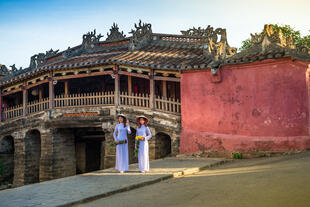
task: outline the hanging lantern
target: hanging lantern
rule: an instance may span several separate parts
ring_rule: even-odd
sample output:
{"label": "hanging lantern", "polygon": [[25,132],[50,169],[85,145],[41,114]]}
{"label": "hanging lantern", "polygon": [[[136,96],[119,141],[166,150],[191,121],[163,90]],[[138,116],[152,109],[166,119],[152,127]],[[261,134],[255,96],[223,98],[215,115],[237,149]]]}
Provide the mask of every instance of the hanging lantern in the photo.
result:
{"label": "hanging lantern", "polygon": [[32,95],[34,96],[38,96],[38,89],[33,89],[31,92]]}

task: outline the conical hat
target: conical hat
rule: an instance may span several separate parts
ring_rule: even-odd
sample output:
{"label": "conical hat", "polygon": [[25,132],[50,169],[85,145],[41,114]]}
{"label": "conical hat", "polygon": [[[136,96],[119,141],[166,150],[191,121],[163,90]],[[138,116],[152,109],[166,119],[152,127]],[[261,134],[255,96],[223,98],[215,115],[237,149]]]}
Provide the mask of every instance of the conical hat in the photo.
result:
{"label": "conical hat", "polygon": [[137,123],[138,122],[140,118],[144,118],[146,121],[146,125],[149,121],[149,119],[143,115],[138,116],[136,118]]}
{"label": "conical hat", "polygon": [[121,113],[119,114],[117,114],[116,117],[117,119],[120,115],[121,116],[125,118],[127,118],[126,115],[125,115]]}

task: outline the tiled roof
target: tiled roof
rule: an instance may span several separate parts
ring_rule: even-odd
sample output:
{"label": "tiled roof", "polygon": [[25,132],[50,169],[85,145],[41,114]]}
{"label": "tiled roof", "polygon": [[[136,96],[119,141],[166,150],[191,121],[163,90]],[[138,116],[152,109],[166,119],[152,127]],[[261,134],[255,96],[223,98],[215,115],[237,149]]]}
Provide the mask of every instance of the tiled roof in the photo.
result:
{"label": "tiled roof", "polygon": [[118,31],[118,27],[115,23],[111,29],[107,39],[104,41],[98,41],[102,36],[101,34],[97,35],[95,30],[84,35],[82,44],[61,52],[50,50],[45,53],[40,53],[31,57],[31,63],[29,68],[12,72],[0,79],[0,86],[12,82],[21,78],[26,78],[35,74],[47,71],[70,68],[76,68],[115,64],[156,69],[173,70],[186,70],[211,68],[214,72],[221,65],[246,63],[269,58],[292,57],[305,61],[310,61],[310,52],[308,48],[302,47],[295,48],[292,40],[283,38],[279,32],[274,32],[271,25],[265,25],[265,32],[258,35],[252,35],[252,47],[247,50],[236,53],[236,48],[230,47],[226,38],[226,30],[221,28],[214,29],[210,25],[205,29],[200,28],[195,28],[185,31],[181,31],[183,35],[164,34],[152,33],[151,25],[139,22],[131,32],[132,36],[126,38],[123,33]]}

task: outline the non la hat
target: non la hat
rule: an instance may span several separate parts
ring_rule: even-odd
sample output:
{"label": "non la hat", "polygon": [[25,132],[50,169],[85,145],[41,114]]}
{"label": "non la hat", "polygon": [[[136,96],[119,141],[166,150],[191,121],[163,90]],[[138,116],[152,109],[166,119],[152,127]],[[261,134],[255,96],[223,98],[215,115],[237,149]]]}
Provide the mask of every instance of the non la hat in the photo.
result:
{"label": "non la hat", "polygon": [[148,124],[149,120],[149,119],[143,115],[139,115],[141,116],[137,116],[136,119],[137,123],[139,118],[144,118]]}
{"label": "non la hat", "polygon": [[116,117],[117,118],[120,116],[124,117],[125,119],[126,117],[127,116],[121,113],[119,114],[117,114]]}

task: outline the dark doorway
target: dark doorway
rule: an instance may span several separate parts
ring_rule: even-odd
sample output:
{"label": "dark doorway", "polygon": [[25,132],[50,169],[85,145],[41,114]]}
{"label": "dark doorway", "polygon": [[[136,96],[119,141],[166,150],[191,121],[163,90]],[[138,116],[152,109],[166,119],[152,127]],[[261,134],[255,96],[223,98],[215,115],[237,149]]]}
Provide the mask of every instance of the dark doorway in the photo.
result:
{"label": "dark doorway", "polygon": [[167,156],[171,154],[171,140],[170,136],[162,132],[160,132],[156,134],[155,141],[155,159],[159,159]]}
{"label": "dark doorway", "polygon": [[101,158],[100,153],[101,155],[101,141],[99,140],[95,140],[91,141],[87,141],[86,144],[86,172],[88,172],[95,171],[100,169]]}
{"label": "dark doorway", "polygon": [[105,137],[104,133],[101,128],[93,128],[89,127],[91,128],[79,128],[74,130],[76,150],[76,173],[78,174],[85,173],[98,170],[103,169],[104,146]]}
{"label": "dark doorway", "polygon": [[14,138],[11,136],[6,136],[1,140],[0,153],[1,174],[0,179],[0,185],[6,183],[13,183],[14,173]]}

